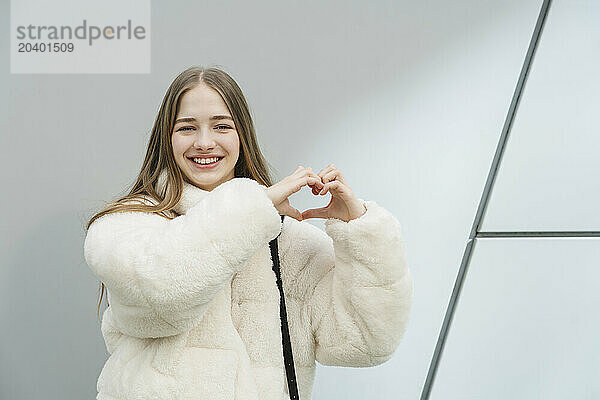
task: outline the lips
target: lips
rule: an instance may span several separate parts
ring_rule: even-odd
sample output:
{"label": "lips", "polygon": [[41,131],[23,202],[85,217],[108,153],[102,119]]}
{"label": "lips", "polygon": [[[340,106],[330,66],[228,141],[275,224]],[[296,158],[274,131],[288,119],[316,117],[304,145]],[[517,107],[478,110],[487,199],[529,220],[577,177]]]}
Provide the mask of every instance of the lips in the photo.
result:
{"label": "lips", "polygon": [[218,159],[217,161],[209,164],[201,164],[197,163],[192,159],[194,158],[189,158],[190,162],[193,163],[194,167],[200,169],[209,169],[214,168],[220,164],[220,161],[224,158],[222,157],[217,157]]}
{"label": "lips", "polygon": [[219,156],[213,156],[209,157],[186,157],[193,162],[196,162],[193,160],[197,158],[204,159],[211,159],[216,158],[218,159],[217,162],[223,158],[225,157]]}
{"label": "lips", "polygon": [[204,155],[200,156],[190,156],[186,157],[189,159],[200,158],[222,158],[225,156],[215,155],[211,155],[209,156]]}

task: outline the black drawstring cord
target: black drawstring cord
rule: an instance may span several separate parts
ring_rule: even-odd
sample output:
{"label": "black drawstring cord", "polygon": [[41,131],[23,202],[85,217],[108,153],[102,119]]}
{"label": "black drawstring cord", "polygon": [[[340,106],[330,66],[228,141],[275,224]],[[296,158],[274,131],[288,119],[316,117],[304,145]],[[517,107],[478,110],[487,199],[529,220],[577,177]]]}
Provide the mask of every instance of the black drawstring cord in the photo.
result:
{"label": "black drawstring cord", "polygon": [[[288,390],[291,400],[299,400],[293,357],[285,304],[285,299],[283,290],[280,270],[280,266],[278,250],[278,237],[274,239],[269,243],[273,262],[273,271],[275,272],[277,285],[279,289],[280,297],[280,312],[282,337],[283,353],[288,385]],[[282,225],[284,219],[284,215],[281,215]]]}

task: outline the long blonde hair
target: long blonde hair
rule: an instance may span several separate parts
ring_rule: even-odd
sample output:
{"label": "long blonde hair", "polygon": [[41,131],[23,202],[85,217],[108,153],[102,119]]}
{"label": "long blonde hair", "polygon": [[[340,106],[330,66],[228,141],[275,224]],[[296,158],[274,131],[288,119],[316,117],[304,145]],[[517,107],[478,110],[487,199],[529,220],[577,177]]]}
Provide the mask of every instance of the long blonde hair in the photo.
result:
{"label": "long blonde hair", "polygon": [[[192,66],[179,74],[170,85],[164,97],[153,127],[146,151],[146,155],[137,178],[128,194],[110,202],[90,219],[86,227],[86,232],[94,221],[104,215],[115,212],[136,211],[155,213],[167,219],[175,218],[167,213],[180,201],[183,190],[184,175],[175,161],[171,141],[171,136],[182,96],[188,91],[203,82],[215,90],[221,95],[233,118],[240,139],[240,151],[234,173],[235,177],[245,177],[253,179],[259,183],[268,187],[272,185],[269,164],[262,155],[256,137],[255,129],[248,105],[240,88],[232,77],[219,68],[211,67]],[[156,186],[160,172],[163,168],[167,169],[168,175],[165,193],[157,193]],[[157,201],[156,205],[144,204],[139,198],[143,196],[149,196]],[[105,287],[101,281],[97,315],[98,315]],[[133,199],[140,204],[131,204]]]}

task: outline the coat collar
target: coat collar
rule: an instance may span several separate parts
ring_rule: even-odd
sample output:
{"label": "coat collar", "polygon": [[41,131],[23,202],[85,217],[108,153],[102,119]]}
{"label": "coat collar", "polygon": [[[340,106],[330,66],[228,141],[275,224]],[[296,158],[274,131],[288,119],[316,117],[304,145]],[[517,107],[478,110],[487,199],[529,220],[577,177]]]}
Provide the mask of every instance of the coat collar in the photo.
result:
{"label": "coat collar", "polygon": [[[178,204],[173,208],[179,215],[184,214],[193,206],[205,197],[211,191],[204,190],[183,180],[183,190],[181,198]],[[168,173],[167,169],[163,169],[160,174],[157,183],[157,191],[160,193],[165,193],[164,190],[166,184]]]}

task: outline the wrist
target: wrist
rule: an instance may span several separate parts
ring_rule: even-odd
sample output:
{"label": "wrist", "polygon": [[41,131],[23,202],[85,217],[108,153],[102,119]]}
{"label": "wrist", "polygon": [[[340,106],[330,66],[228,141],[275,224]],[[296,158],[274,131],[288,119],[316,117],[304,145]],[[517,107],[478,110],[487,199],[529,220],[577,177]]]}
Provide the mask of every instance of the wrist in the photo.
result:
{"label": "wrist", "polygon": [[363,201],[358,201],[351,209],[349,213],[349,220],[357,219],[358,218],[365,214],[367,210],[366,206]]}

